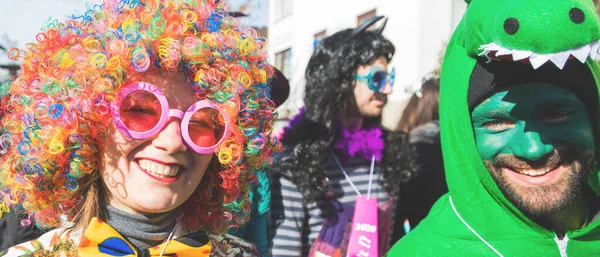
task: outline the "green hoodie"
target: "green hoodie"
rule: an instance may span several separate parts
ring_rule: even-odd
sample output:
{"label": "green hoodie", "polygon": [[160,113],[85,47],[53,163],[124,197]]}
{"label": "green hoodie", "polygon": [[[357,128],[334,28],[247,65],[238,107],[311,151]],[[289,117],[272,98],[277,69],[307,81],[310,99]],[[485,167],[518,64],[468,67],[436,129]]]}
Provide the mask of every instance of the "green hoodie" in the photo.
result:
{"label": "green hoodie", "polygon": [[[438,200],[427,217],[411,232],[397,243],[389,252],[388,256],[583,256],[600,256],[600,221],[596,220],[582,229],[568,232],[564,239],[559,240],[554,233],[542,227],[528,218],[503,195],[479,156],[476,146],[467,98],[470,77],[475,65],[477,56],[481,54],[504,55],[498,59],[529,59],[534,67],[545,63],[562,67],[566,59],[560,53],[569,53],[577,59],[586,61],[598,83],[599,65],[589,57],[597,57],[598,43],[600,39],[600,25],[592,1],[586,0],[471,0],[469,5],[447,48],[441,78],[440,120],[442,148],[449,192]],[[598,171],[594,169],[587,184],[598,194],[600,186]]]}

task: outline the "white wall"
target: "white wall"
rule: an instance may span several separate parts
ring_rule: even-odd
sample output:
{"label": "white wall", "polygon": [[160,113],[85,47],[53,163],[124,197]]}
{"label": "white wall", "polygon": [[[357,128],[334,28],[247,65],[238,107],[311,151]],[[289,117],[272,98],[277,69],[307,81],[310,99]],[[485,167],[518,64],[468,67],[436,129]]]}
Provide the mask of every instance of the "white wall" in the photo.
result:
{"label": "white wall", "polygon": [[[408,1],[376,0],[293,0],[293,14],[279,20],[275,20],[275,9],[279,0],[269,0],[269,59],[274,60],[276,53],[291,47],[292,55],[293,74],[290,82],[291,88],[290,99],[280,108],[285,109],[295,109],[303,106],[304,71],[313,50],[314,34],[326,29],[328,36],[342,29],[356,27],[356,20],[358,16],[373,9],[377,9],[377,15],[383,15],[389,18],[384,34],[396,47],[396,53],[390,65],[396,68],[396,82],[394,87],[395,91],[389,98],[390,102],[390,109],[394,105],[398,106],[409,97],[409,93],[419,87],[422,77],[437,67],[439,55],[443,49],[466,6],[462,0],[430,0]],[[394,110],[395,117],[389,119],[391,124],[400,117],[396,114],[404,107],[400,105],[400,110]],[[384,111],[384,116],[390,111]]]}

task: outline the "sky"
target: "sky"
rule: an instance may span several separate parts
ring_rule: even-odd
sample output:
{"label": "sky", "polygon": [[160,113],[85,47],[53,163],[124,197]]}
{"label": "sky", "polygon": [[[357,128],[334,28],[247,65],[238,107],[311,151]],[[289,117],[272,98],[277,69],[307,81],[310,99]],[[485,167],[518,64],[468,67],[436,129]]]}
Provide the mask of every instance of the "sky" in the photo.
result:
{"label": "sky", "polygon": [[[67,15],[84,13],[86,3],[90,4],[97,4],[102,3],[102,0],[0,0],[0,44],[6,47],[24,47],[26,43],[35,40],[36,35],[44,25],[48,22],[50,18],[55,19],[64,20]],[[252,13],[250,17],[244,19],[242,24],[252,26],[256,25],[260,26],[267,26],[268,7],[268,0],[226,0],[232,10],[239,10],[239,7],[244,3],[250,6]],[[0,53],[0,64],[5,64],[11,62],[1,50]]]}
{"label": "sky", "polygon": [[[36,35],[47,21],[51,17],[63,20],[66,15],[84,11],[86,2],[95,3],[100,3],[102,0],[91,0],[87,1],[81,0],[0,0],[0,44],[6,48],[16,47],[23,48],[26,43],[34,41]],[[4,52],[0,50],[0,64],[14,64],[15,62],[9,60]],[[5,81],[9,75],[7,70],[0,70],[0,82]]]}
{"label": "sky", "polygon": [[13,46],[23,47],[26,43],[34,40],[36,35],[42,27],[50,18],[62,20],[69,14],[82,13],[85,9],[85,3],[98,4],[102,0],[91,0],[87,1],[77,0],[0,0],[0,36],[0,42],[4,45],[12,41]]}

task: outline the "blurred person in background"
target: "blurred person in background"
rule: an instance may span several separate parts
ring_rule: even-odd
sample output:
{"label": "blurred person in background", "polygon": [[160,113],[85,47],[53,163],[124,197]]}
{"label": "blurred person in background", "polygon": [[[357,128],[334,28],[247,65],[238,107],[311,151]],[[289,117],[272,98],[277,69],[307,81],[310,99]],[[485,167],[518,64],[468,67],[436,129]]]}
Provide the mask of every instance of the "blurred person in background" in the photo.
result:
{"label": "blurred person in background", "polygon": [[439,117],[439,78],[435,77],[426,78],[421,87],[410,99],[398,124],[397,129],[408,134],[408,142],[398,154],[389,157],[405,160],[399,163],[399,170],[409,170],[413,176],[408,183],[402,183],[399,187],[399,198],[397,202],[395,225],[393,240],[397,240],[412,229],[410,228],[417,226],[421,220],[425,218],[432,206],[439,197],[448,192],[444,172],[440,140]]}
{"label": "blurred person in background", "polygon": [[283,142],[286,149],[273,166],[272,209],[271,222],[273,241],[272,256],[344,256],[348,248],[348,236],[358,195],[366,196],[371,188],[370,196],[377,199],[379,204],[374,206],[379,218],[377,229],[380,253],[384,253],[389,247],[398,181],[411,176],[395,170],[398,165],[381,157],[399,153],[398,135],[383,131],[380,124],[382,108],[392,90],[394,71],[388,64],[395,52],[393,44],[382,35],[383,25],[374,30],[366,29],[384,17],[376,17],[357,28],[343,30],[323,39],[317,46],[307,66],[304,108],[290,123],[283,136]]}
{"label": "blurred person in background", "polygon": [[10,212],[3,215],[2,219],[0,219],[0,251],[4,250],[13,246],[36,238],[43,234],[43,231],[35,227],[31,226],[31,224],[24,224],[21,222],[23,217],[19,217],[19,215],[15,210],[11,208]]}
{"label": "blurred person in background", "polygon": [[[256,172],[257,180],[251,186],[251,191],[249,197],[252,202],[251,218],[245,225],[235,229],[231,229],[232,234],[254,243],[262,256],[270,256],[269,249],[271,240],[269,236],[269,213],[271,205],[271,195],[270,180],[267,168]],[[289,82],[282,72],[274,67],[274,74],[269,83],[271,90],[271,99],[275,105],[275,108],[279,107],[282,103],[286,101],[289,95]],[[270,136],[277,137],[275,129]]]}

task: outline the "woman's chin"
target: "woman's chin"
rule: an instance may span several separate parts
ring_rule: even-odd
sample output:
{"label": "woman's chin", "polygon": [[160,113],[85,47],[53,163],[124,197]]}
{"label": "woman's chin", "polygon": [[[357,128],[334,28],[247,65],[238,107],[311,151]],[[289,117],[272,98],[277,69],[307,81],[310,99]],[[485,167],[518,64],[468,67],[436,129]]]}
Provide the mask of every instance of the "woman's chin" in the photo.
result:
{"label": "woman's chin", "polygon": [[127,201],[125,204],[129,210],[129,212],[142,214],[145,213],[163,213],[171,211],[177,208],[181,203],[178,204],[174,202],[172,198],[167,200],[166,198],[164,201],[161,199],[153,198],[151,199],[137,199],[136,201],[127,203]]}
{"label": "woman's chin", "polygon": [[163,213],[171,211],[177,208],[177,206],[171,205],[160,205],[154,204],[152,205],[141,205],[140,204],[138,208],[135,208],[136,212],[141,213]]}
{"label": "woman's chin", "polygon": [[177,204],[171,201],[163,201],[165,202],[157,201],[154,201],[150,202],[141,202],[137,205],[144,211],[142,212],[151,213],[162,213],[174,210],[175,209],[183,203],[177,203]]}

